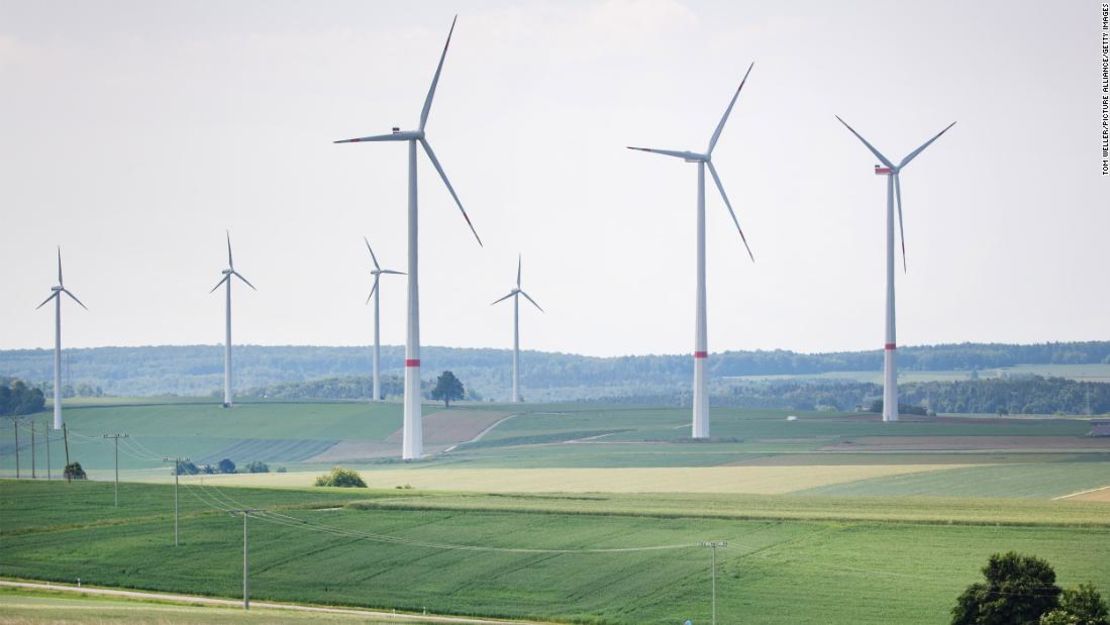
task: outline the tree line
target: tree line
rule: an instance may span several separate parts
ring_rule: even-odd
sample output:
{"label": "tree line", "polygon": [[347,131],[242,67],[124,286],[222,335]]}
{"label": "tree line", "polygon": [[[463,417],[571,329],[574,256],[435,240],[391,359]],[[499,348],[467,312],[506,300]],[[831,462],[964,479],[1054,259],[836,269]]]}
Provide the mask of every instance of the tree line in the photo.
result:
{"label": "tree line", "polygon": [[[66,385],[78,393],[82,390],[120,396],[147,396],[158,395],[207,396],[222,385],[222,346],[193,346],[108,347],[66,350],[63,366]],[[560,353],[526,351],[522,353],[522,383],[533,400],[582,399],[603,395],[619,399],[689,386],[689,355],[654,355],[602,358]],[[1026,364],[1110,364],[1110,340],[1022,345],[972,343],[908,347],[898,350],[901,371],[969,371]],[[269,389],[284,383],[314,383],[321,380],[365,377],[371,369],[369,348],[365,347],[265,346],[244,345],[236,350],[236,379],[240,389]],[[712,379],[769,375],[811,375],[847,371],[880,371],[882,362],[881,350],[806,354],[784,350],[725,352],[713,355],[708,364]],[[426,372],[452,371],[474,391],[485,397],[506,398],[510,387],[510,350],[449,348],[431,346],[421,349]],[[0,374],[20,378],[46,391],[53,376],[51,350],[0,350]],[[403,346],[385,346],[382,351],[386,375],[403,375]]]}
{"label": "tree line", "polygon": [[40,389],[31,387],[22,381],[17,379],[0,377],[0,415],[7,416],[20,416],[39,412],[44,408],[45,402],[44,392]]}

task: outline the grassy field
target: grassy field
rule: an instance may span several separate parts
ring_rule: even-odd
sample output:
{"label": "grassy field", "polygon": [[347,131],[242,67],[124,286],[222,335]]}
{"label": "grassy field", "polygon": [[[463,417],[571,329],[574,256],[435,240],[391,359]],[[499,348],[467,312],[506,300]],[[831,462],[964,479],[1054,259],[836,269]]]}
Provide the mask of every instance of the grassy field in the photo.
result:
{"label": "grassy field", "polygon": [[[676,491],[776,493],[815,489],[831,494],[1023,497],[1053,498],[1110,484],[1110,439],[1088,438],[1089,423],[1079,418],[919,418],[884,424],[874,415],[799,412],[788,422],[787,411],[716,408],[712,412],[714,440],[690,442],[688,409],[578,405],[466,405],[443,411],[429,405],[424,430],[430,456],[417,464],[398,462],[400,411],[398,404],[332,403],[247,403],[229,411],[208,403],[97,403],[67,409],[71,457],[81,462],[94,480],[112,478],[113,446],[99,436],[106,432],[126,432],[131,436],[120,441],[121,475],[128,481],[165,481],[168,470],[161,457],[183,455],[202,465],[228,457],[241,466],[257,459],[289,472],[233,477],[231,481],[262,486],[302,486],[337,462],[363,470],[373,485],[387,487],[411,484],[420,488],[493,491]],[[14,476],[13,431],[0,427],[0,476]],[[36,415],[39,436],[36,463],[39,476],[46,475],[43,435],[50,414]],[[23,476],[30,474],[29,428],[24,424],[20,441]],[[61,471],[64,453],[56,434],[51,443],[53,473]],[[470,440],[492,423],[499,424],[477,440]]]}
{"label": "grassy field", "polygon": [[324,613],[300,613],[277,609],[255,608],[249,611],[231,607],[169,604],[165,602],[107,598],[74,594],[2,588],[0,592],[0,625],[100,625],[106,623],[119,623],[125,625],[208,625],[215,623],[234,625],[307,625],[317,623],[340,625],[373,625],[401,622],[420,625],[419,621]]}
{"label": "grassy field", "polygon": [[184,487],[181,547],[172,547],[171,489],[161,485],[125,484],[119,510],[111,506],[111,485],[0,481],[0,574],[10,576],[173,591],[236,597],[240,589],[242,522],[219,508],[250,506],[272,511],[251,519],[252,593],[255,598],[495,616],[554,618],[584,622],[642,624],[708,620],[708,553],[695,543],[711,538],[730,542],[719,554],[719,613],[722,623],[942,623],[959,590],[978,578],[978,569],[992,552],[1014,549],[1052,561],[1064,586],[1088,580],[1105,586],[1110,577],[1110,503],[869,498],[701,496],[500,496],[391,491],[343,492]]}

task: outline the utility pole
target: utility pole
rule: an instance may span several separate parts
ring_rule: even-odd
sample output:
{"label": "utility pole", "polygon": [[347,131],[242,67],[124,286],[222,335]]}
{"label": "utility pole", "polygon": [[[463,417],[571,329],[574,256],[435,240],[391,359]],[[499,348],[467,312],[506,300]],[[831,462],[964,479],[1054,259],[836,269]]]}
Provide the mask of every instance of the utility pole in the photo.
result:
{"label": "utility pole", "polygon": [[19,445],[19,441],[18,434],[19,434],[18,419],[14,417],[12,418],[13,424],[15,444],[16,479],[20,479]]}
{"label": "utility pole", "polygon": [[34,421],[32,418],[29,423],[31,436],[31,478],[36,480],[36,456],[35,426]]}
{"label": "utility pole", "polygon": [[64,441],[65,455],[66,467],[68,467],[70,463],[69,457],[68,444],[68,437],[67,424],[63,423],[63,437]]}
{"label": "utility pole", "polygon": [[175,547],[179,545],[179,476],[181,468],[181,462],[189,460],[186,458],[169,458],[163,457],[162,462],[174,462],[174,543]]}
{"label": "utility pole", "polygon": [[711,566],[712,610],[712,625],[716,625],[717,610],[716,607],[716,549],[727,547],[727,541],[704,541],[699,544],[710,549],[711,555]]}
{"label": "utility pole", "polygon": [[249,561],[248,538],[248,517],[252,513],[261,511],[257,509],[230,510],[231,515],[241,514],[243,518],[243,606],[244,610],[249,610]]}
{"label": "utility pole", "polygon": [[118,507],[118,487],[119,481],[118,458],[118,443],[120,438],[127,438],[130,436],[125,433],[117,433],[113,434],[104,434],[103,438],[107,439],[109,438],[114,439],[115,453],[115,475],[114,498],[114,503],[115,507]]}

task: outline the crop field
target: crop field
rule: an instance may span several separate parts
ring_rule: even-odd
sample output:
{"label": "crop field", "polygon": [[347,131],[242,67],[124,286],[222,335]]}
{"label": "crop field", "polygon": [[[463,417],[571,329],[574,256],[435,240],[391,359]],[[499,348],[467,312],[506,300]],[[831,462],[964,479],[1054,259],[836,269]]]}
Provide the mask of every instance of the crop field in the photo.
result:
{"label": "crop field", "polygon": [[[102,402],[67,409],[71,457],[81,462],[94,480],[112,478],[114,446],[100,434],[125,431],[130,437],[120,441],[120,468],[124,480],[165,482],[169,470],[161,458],[179,456],[207,465],[228,457],[241,466],[256,460],[270,463],[273,473],[206,477],[219,483],[293,487],[307,486],[322,471],[338,463],[363,471],[369,484],[383,488],[409,485],[424,489],[492,492],[595,491],[776,493],[805,492],[846,495],[913,495],[1018,498],[1053,498],[1110,485],[1110,439],[1086,437],[1091,425],[1085,419],[973,417],[909,418],[887,425],[872,414],[713,409],[713,440],[689,441],[689,412],[684,408],[473,404],[444,409],[426,406],[425,434],[429,457],[418,463],[399,463],[399,404],[333,403],[245,403],[229,411],[209,403],[185,402],[168,404],[123,402],[108,406]],[[14,435],[0,427],[0,476],[14,476]],[[37,475],[46,475],[44,435],[50,414],[37,415]],[[22,476],[30,474],[29,428],[23,424],[20,442]],[[56,478],[65,453],[56,433],[51,437],[51,461]]]}
{"label": "crop field", "polygon": [[[11,625],[101,625],[105,623],[128,625],[208,625],[215,623],[234,625],[305,625],[321,623],[329,625],[374,625],[400,622],[392,619],[339,614],[319,613],[307,614],[274,609],[256,608],[246,612],[240,608],[191,605],[177,605],[161,602],[104,598],[48,592],[20,590],[2,588],[0,592],[0,624]],[[420,625],[419,621],[405,620],[409,624]]]}
{"label": "crop field", "polygon": [[[407,491],[273,490],[183,486],[182,546],[172,546],[172,488],[162,485],[125,484],[118,509],[112,507],[110,483],[54,483],[0,480],[0,575],[92,584],[236,597],[241,586],[242,522],[223,509],[248,506],[268,510],[250,518],[253,598],[445,613],[637,624],[708,621],[708,553],[696,543],[707,538],[729,541],[719,553],[718,608],[721,622],[782,623],[932,623],[943,621],[959,590],[978,577],[978,569],[992,552],[1011,549],[1037,554],[1054,563],[1062,585],[1110,579],[1110,503],[945,500],[849,499],[839,508],[837,498],[704,496],[537,496],[455,495]],[[949,517],[945,523],[896,517],[907,510]],[[768,517],[746,519],[744,514],[761,509]],[[869,511],[876,519],[852,518],[860,510]]]}
{"label": "crop field", "polygon": [[[1024,364],[1002,367],[993,367],[977,370],[979,378],[999,377],[1003,376],[1038,375],[1044,377],[1059,377],[1081,381],[1102,382],[1110,382],[1110,364],[1100,363],[1089,364]],[[793,375],[764,375],[736,376],[724,379],[747,380],[779,380],[798,379],[841,380],[882,384],[882,371],[873,370],[867,371],[837,371],[815,374]],[[968,370],[941,370],[931,371],[903,370],[899,373],[899,383],[934,382],[968,380],[972,373]]]}

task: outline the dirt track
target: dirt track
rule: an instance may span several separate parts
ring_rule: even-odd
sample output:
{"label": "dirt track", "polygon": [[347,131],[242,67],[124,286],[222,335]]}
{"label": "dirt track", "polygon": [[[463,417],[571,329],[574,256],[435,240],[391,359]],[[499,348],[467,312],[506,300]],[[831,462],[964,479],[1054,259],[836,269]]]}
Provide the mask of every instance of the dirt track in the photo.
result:
{"label": "dirt track", "polygon": [[[242,605],[242,600],[209,597],[183,594],[128,590],[68,585],[63,584],[0,580],[0,587],[19,588],[56,592],[70,592],[78,594],[142,600],[226,607],[237,607]],[[400,614],[391,612],[349,608],[342,608],[261,601],[251,601],[251,608],[352,615],[381,619],[385,621],[416,623],[443,623],[463,625],[476,625],[537,624],[537,621],[521,621],[433,615]]]}

